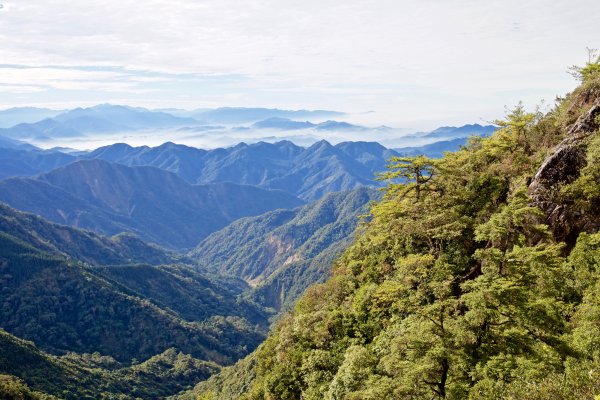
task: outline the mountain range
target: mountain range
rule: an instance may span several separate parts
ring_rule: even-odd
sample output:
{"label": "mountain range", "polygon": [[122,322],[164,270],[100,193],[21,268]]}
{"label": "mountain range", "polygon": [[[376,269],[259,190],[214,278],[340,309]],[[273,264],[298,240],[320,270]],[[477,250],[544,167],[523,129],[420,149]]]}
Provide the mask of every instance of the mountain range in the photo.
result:
{"label": "mountain range", "polygon": [[230,183],[218,183],[206,185],[191,185],[175,174],[153,167],[129,167],[97,159],[76,162],[48,173],[31,178],[13,178],[0,181],[0,200],[18,209],[35,213],[53,221],[77,227],[90,229],[103,234],[114,235],[125,231],[135,233],[145,240],[175,249],[191,248],[209,234],[240,217],[260,214],[278,208],[293,208],[304,203],[297,198],[282,191],[265,190],[257,187]]}
{"label": "mountain range", "polygon": [[324,130],[328,130],[332,131],[339,130],[353,131],[360,130],[367,130],[368,128],[347,123],[348,122],[342,122],[330,120],[318,123],[314,123],[307,121],[297,121],[286,118],[276,117],[266,119],[256,122],[250,128],[259,129],[295,130],[309,129]]}
{"label": "mountain range", "polygon": [[255,122],[272,118],[301,119],[319,119],[335,117],[343,117],[346,113],[327,110],[288,110],[264,108],[223,107],[214,109],[201,109],[190,111],[174,109],[169,109],[161,110],[174,115],[185,117],[191,117],[205,124],[219,124],[232,125]]}
{"label": "mountain range", "polygon": [[[189,111],[173,109],[167,110],[151,110],[139,107],[107,104],[102,104],[97,106],[60,111],[32,108],[16,108],[0,111],[0,136],[12,139],[43,141],[59,138],[72,138],[92,135],[151,130],[173,129],[199,126],[211,130],[224,128],[220,126],[210,126],[216,124],[230,125],[234,124],[255,123],[255,128],[260,127],[261,122],[267,126],[271,120],[270,128],[288,129],[284,123],[276,124],[276,121],[295,123],[288,118],[320,118],[345,115],[342,113],[322,110],[312,111],[301,110],[297,111],[259,108],[225,108]],[[359,128],[343,122],[329,121],[321,124],[306,123],[306,128],[333,130]]]}
{"label": "mountain range", "polygon": [[156,143],[159,138],[168,137],[175,141],[205,147],[231,146],[243,141],[249,142],[286,140],[291,139],[295,142],[307,146],[322,139],[335,142],[355,140],[365,133],[392,147],[400,145],[404,147],[473,135],[486,136],[494,130],[494,126],[474,124],[457,127],[442,127],[430,132],[421,132],[406,136],[405,131],[383,126],[379,127],[360,126],[338,119],[345,117],[345,113],[323,110],[287,110],[260,108],[226,108],[193,110],[165,109],[152,110],[139,107],[106,104],[90,107],[59,111],[31,108],[18,108],[0,111],[0,136],[10,139],[25,140],[45,148],[55,146],[64,147],[95,148],[102,144],[123,141],[134,143]]}
{"label": "mountain range", "polygon": [[8,128],[21,123],[35,123],[47,118],[51,118],[63,112],[62,110],[54,110],[46,108],[28,107],[14,107],[0,111],[0,128]]}
{"label": "mountain range", "polygon": [[[130,235],[120,235],[111,238],[47,221],[40,217],[0,205],[0,304],[4,305],[0,318],[0,372],[11,376],[0,376],[0,393],[12,390],[29,393],[29,387],[64,398],[76,399],[102,392],[108,395],[120,395],[124,397],[161,398],[188,389],[254,349],[262,341],[272,313],[288,306],[311,284],[329,276],[330,261],[351,239],[358,221],[357,216],[365,211],[369,201],[377,196],[376,191],[363,188],[347,193],[334,193],[313,204],[294,209],[269,212],[258,217],[240,219],[205,241],[186,257],[149,245]],[[255,289],[234,274],[243,275],[233,269],[225,274],[218,273],[217,269],[227,269],[210,248],[210,243],[219,240],[218,246],[230,245],[230,252],[241,257],[253,247],[268,251],[273,236],[261,234],[272,231],[290,243],[282,253],[272,253],[273,258],[255,261],[251,266],[254,275],[262,275],[262,282]],[[277,265],[287,254],[296,260],[284,265]],[[210,261],[196,265],[194,260],[200,258]],[[251,230],[255,235],[243,236]]]}
{"label": "mountain range", "polygon": [[362,186],[380,187],[380,183],[375,180],[375,174],[384,170],[386,161],[397,153],[376,143],[362,142],[353,142],[341,143],[334,146],[325,141],[318,142],[307,148],[299,147],[288,141],[281,141],[274,144],[263,142],[248,145],[243,143],[230,148],[207,151],[169,143],[155,148],[141,147],[134,148],[123,144],[119,144],[100,148],[84,156],[86,158],[99,158],[127,165],[150,165],[169,170],[178,174],[189,182],[205,184],[215,182],[230,182],[286,191],[308,201],[314,200],[329,192],[348,190]]}
{"label": "mountain range", "polygon": [[206,150],[168,142],[156,147],[113,144],[92,151],[44,150],[20,140],[58,136],[73,138],[131,130],[171,129],[181,132],[214,128],[206,124],[252,124],[239,129],[276,130],[351,131],[362,132],[363,127],[329,119],[343,114],[325,111],[293,111],[262,109],[156,110],[107,105],[50,113],[46,110],[11,110],[16,115],[27,115],[20,125],[2,130],[0,138],[0,203],[0,250],[0,393],[25,393],[33,399],[48,393],[61,398],[165,398],[186,390],[242,358],[241,362],[214,378],[223,382],[238,376],[231,393],[252,382],[256,373],[256,353],[245,359],[265,338],[270,325],[284,316],[309,287],[330,279],[333,263],[370,223],[367,215],[373,203],[382,200],[377,173],[385,170],[389,159],[400,154],[425,154],[437,156],[442,150],[464,144],[469,133],[486,136],[489,128],[478,125],[454,128],[445,127],[422,136],[437,143],[418,148],[392,150],[374,142],[343,142],[333,145],[324,139],[304,148],[289,141],[241,143],[231,147]]}
{"label": "mountain range", "polygon": [[243,185],[252,185],[267,189],[283,190],[307,201],[316,200],[326,193],[352,189],[362,186],[380,187],[381,183],[375,180],[376,173],[383,171],[387,160],[398,153],[373,142],[344,142],[334,146],[323,140],[306,148],[298,146],[288,140],[274,143],[261,142],[252,144],[241,143],[235,147],[204,150],[168,142],[158,147],[133,147],[126,144],[115,144],[99,148],[91,152],[72,154],[46,150],[0,149],[0,178],[17,177],[29,177],[65,166],[79,160],[99,159],[131,167],[148,166],[172,172],[191,184],[209,184],[221,182],[228,182]]}

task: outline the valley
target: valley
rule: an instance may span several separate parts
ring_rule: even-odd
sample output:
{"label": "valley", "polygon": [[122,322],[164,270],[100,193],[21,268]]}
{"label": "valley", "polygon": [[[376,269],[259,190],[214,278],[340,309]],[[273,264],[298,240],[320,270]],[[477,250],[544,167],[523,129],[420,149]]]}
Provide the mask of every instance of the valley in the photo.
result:
{"label": "valley", "polygon": [[[595,373],[595,337],[598,252],[598,78],[587,81],[547,113],[528,113],[519,105],[494,126],[445,127],[413,136],[431,143],[389,149],[378,142],[317,140],[305,147],[288,140],[241,143],[226,148],[204,149],[169,142],[153,147],[116,143],[93,150],[43,149],[23,141],[35,129],[65,129],[59,124],[69,122],[67,135],[124,128],[101,121],[121,118],[137,129],[195,123],[183,114],[108,106],[66,111],[48,119],[5,128],[0,145],[0,393],[19,398],[44,399],[104,398],[263,399],[501,398],[528,399],[530,393],[570,398],[599,389]],[[268,109],[257,109],[262,120],[255,129],[306,129]],[[209,121],[216,122],[221,114],[248,123],[250,111],[216,111]],[[362,128],[319,121],[308,128],[331,127],[356,131]]]}

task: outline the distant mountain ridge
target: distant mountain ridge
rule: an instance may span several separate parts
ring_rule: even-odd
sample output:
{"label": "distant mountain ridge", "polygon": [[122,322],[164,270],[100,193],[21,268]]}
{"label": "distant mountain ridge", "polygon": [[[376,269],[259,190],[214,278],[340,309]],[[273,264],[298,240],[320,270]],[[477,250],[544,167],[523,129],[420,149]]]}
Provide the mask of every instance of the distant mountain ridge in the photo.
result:
{"label": "distant mountain ridge", "polygon": [[150,165],[176,173],[189,182],[204,184],[216,182],[230,182],[241,184],[255,185],[263,188],[284,190],[308,201],[315,200],[327,193],[344,190],[349,190],[363,186],[379,187],[380,183],[375,180],[375,174],[384,170],[386,161],[397,153],[377,143],[369,142],[344,142],[334,146],[326,141],[320,141],[307,148],[299,147],[288,140],[274,143],[261,142],[249,145],[242,143],[233,147],[208,151],[171,143],[166,143],[157,147],[132,147],[125,144],[117,144],[100,148],[84,156],[89,159],[98,158],[130,166]]}
{"label": "distant mountain ridge", "polygon": [[301,200],[284,192],[267,190],[256,187],[229,183],[218,183],[207,185],[190,185],[175,174],[152,167],[129,167],[97,159],[76,162],[35,178],[13,178],[0,181],[0,200],[18,209],[35,213],[56,222],[93,230],[100,233],[111,235],[123,232],[133,232],[145,240],[174,249],[191,248],[207,235],[241,217],[260,214],[277,208],[293,208],[302,204]]}
{"label": "distant mountain ridge", "polygon": [[440,140],[447,140],[459,138],[465,138],[471,136],[478,136],[485,137],[490,135],[498,129],[496,126],[492,125],[468,124],[459,127],[449,126],[440,127],[430,132],[420,132],[409,136],[414,137],[419,137]]}
{"label": "distant mountain ridge", "polygon": [[318,123],[314,123],[307,121],[297,121],[286,118],[276,117],[266,119],[256,122],[250,128],[263,129],[294,130],[309,129],[313,129],[325,131],[329,131],[344,130],[349,131],[364,130],[368,130],[368,128],[356,125],[350,124],[346,122],[341,122],[330,120]]}
{"label": "distant mountain ridge", "polygon": [[[91,107],[70,109],[65,111],[31,108],[17,108],[0,111],[0,135],[7,138],[42,141],[59,138],[82,137],[91,134],[105,134],[145,130],[173,128],[186,128],[191,129],[209,124],[219,124],[230,125],[251,123],[263,120],[297,118],[320,119],[344,115],[344,113],[322,110],[288,110],[257,108],[223,108],[189,111],[173,109],[165,110],[150,110],[146,108],[107,104],[102,104]],[[316,125],[315,129],[337,129],[353,127],[352,125],[334,121]],[[221,127],[210,126],[205,128],[213,130]]]}
{"label": "distant mountain ridge", "polygon": [[47,108],[27,107],[14,107],[0,111],[0,128],[8,128],[16,125],[20,123],[32,123],[40,121],[47,118],[51,118],[64,111],[58,110],[52,110]]}
{"label": "distant mountain ridge", "polygon": [[175,115],[192,117],[204,123],[215,124],[229,124],[250,123],[270,118],[301,119],[318,119],[344,116],[345,113],[336,111],[324,110],[287,110],[272,108],[256,108],[234,107],[224,107],[213,109],[201,109],[192,111],[178,110],[164,110]]}

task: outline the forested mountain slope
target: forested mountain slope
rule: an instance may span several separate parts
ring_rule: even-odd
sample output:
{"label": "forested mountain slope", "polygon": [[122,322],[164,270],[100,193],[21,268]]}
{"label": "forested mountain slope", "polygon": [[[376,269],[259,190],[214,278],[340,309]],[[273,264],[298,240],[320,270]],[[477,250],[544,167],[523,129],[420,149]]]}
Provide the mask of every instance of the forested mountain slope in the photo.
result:
{"label": "forested mountain slope", "polygon": [[[1,206],[0,223],[0,326],[18,337],[34,341],[41,349],[54,354],[69,352],[88,353],[98,352],[126,363],[134,359],[145,360],[172,347],[200,359],[226,365],[245,355],[263,340],[269,316],[262,308],[244,299],[242,295],[250,288],[239,279],[210,276],[200,273],[187,264],[152,265],[139,262],[177,261],[174,256],[131,237],[108,238],[47,222],[41,218]],[[120,262],[135,262],[139,264],[105,266]]]}
{"label": "forested mountain slope", "polygon": [[368,211],[369,202],[379,197],[378,190],[362,188],[353,191],[328,194],[323,199],[294,210],[282,210],[274,211],[255,217],[244,218],[211,235],[198,245],[189,255],[205,268],[216,273],[237,277],[245,280],[255,286],[251,297],[260,304],[277,310],[290,306],[307,287],[316,282],[323,282],[329,275],[333,261],[352,240],[360,216]]}
{"label": "forested mountain slope", "polygon": [[336,263],[334,276],[324,284],[311,287],[287,317],[283,318],[260,348],[248,359],[199,385],[195,393],[204,399],[475,399],[593,399],[600,391],[599,359],[600,255],[600,69],[597,62],[581,70],[582,85],[559,102],[549,114],[527,113],[520,106],[498,123],[501,128],[490,138],[472,140],[466,148],[437,160],[420,157],[395,159],[387,176],[390,182],[384,199],[372,208],[372,219],[366,229]]}
{"label": "forested mountain slope", "polygon": [[52,356],[38,349],[31,343],[11,335],[0,329],[0,348],[3,352],[0,361],[0,377],[0,396],[4,399],[67,399],[72,400],[106,398],[132,399],[139,398],[161,398],[190,387],[195,382],[204,379],[219,370],[219,366],[213,363],[201,361],[170,349],[142,363],[131,366],[124,366],[110,357],[93,354],[78,355],[74,353],[61,357]]}
{"label": "forested mountain slope", "polygon": [[57,255],[63,255],[95,265],[125,264],[132,263],[167,264],[177,262],[186,259],[173,253],[168,252],[156,246],[149,245],[133,235],[123,234],[109,238],[89,232],[53,223],[32,214],[20,212],[0,203],[0,232],[7,233],[41,250]]}
{"label": "forested mountain slope", "polygon": [[[33,341],[44,350],[60,355],[67,351],[86,352],[99,352],[104,355],[109,355],[120,361],[128,361],[134,358],[144,360],[173,346],[200,359],[224,363],[232,362],[262,341],[266,318],[252,305],[238,304],[239,287],[200,277],[187,267],[140,267],[133,284],[128,284],[125,267],[114,267],[114,272],[82,265],[76,261],[55,256],[36,249],[5,232],[0,235],[0,276],[1,281],[0,302],[4,310],[0,315],[0,326],[16,336]],[[145,285],[155,286],[158,282],[163,287],[171,286],[171,302],[163,300],[161,292],[139,289]],[[177,302],[191,306],[201,306],[192,313],[177,307]]]}
{"label": "forested mountain slope", "polygon": [[35,213],[52,221],[111,235],[123,232],[133,232],[145,240],[174,249],[184,249],[192,247],[209,234],[244,216],[256,215],[279,208],[293,208],[302,204],[302,200],[281,191],[264,190],[256,187],[226,183],[217,183],[209,185],[191,185],[172,173],[151,167],[140,167],[132,168],[99,160],[78,161],[34,178],[13,178],[0,181],[0,200],[18,209]]}

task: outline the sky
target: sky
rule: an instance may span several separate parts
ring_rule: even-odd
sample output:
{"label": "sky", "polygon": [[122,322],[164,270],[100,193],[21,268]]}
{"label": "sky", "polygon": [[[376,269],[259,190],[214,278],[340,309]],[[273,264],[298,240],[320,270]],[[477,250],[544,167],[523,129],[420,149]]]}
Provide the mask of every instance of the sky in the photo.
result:
{"label": "sky", "polygon": [[505,109],[522,101],[529,109],[574,89],[577,83],[566,71],[569,66],[587,61],[586,47],[600,47],[600,0],[475,0],[234,0],[156,0],[138,1],[0,0],[0,109],[18,106],[38,106],[62,109],[110,102],[152,108],[199,108],[231,106],[337,110],[347,112],[351,122],[425,131],[443,125],[490,122],[505,115]]}

